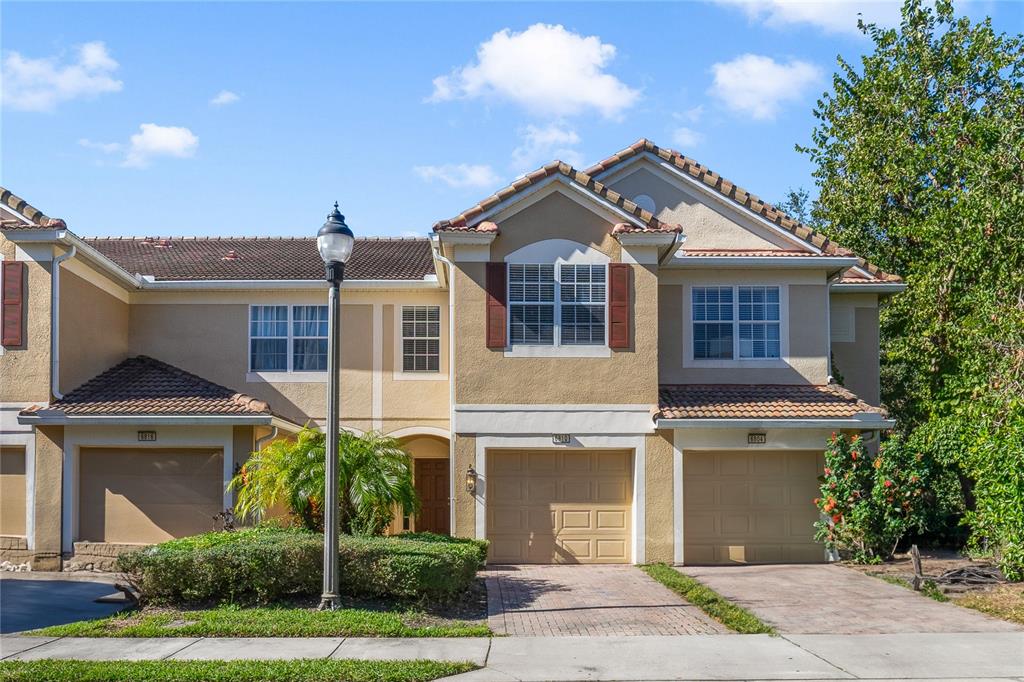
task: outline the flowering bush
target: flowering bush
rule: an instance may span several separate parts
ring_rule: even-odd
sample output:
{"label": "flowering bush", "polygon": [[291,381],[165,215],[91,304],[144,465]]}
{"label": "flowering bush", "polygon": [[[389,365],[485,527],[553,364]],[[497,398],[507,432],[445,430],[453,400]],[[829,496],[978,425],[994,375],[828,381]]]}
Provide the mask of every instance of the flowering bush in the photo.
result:
{"label": "flowering bush", "polygon": [[826,445],[824,473],[820,478],[822,495],[814,501],[823,516],[816,524],[816,539],[825,543],[826,547],[861,562],[872,562],[889,559],[906,533],[924,531],[929,497],[926,492],[932,473],[929,459],[909,448],[896,436],[879,448],[878,456],[871,457],[861,437],[833,434]]}

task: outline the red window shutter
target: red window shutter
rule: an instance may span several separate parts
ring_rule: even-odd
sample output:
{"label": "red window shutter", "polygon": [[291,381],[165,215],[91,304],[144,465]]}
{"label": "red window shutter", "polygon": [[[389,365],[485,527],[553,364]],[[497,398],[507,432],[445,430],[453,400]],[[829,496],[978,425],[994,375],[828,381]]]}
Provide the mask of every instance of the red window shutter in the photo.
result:
{"label": "red window shutter", "polygon": [[2,261],[2,345],[7,346],[22,346],[24,342],[23,328],[24,306],[24,295],[25,263],[18,261]]}
{"label": "red window shutter", "polygon": [[506,330],[507,326],[506,316],[507,312],[506,300],[507,290],[506,283],[507,271],[505,262],[488,262],[486,270],[486,344],[488,348],[497,349],[504,349],[507,344]]}
{"label": "red window shutter", "polygon": [[625,263],[611,263],[609,269],[609,347],[613,349],[629,349],[631,344],[630,332],[631,310],[631,292],[630,281],[632,269],[630,265]]}

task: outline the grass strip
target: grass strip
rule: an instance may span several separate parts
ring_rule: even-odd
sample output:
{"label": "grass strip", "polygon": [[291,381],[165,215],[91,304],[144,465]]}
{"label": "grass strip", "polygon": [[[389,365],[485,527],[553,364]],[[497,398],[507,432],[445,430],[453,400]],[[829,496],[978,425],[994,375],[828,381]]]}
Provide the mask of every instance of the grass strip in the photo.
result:
{"label": "grass strip", "polygon": [[774,629],[762,621],[749,611],[730,602],[710,588],[691,577],[685,575],[665,564],[650,564],[641,567],[649,576],[685,599],[734,632],[745,634],[776,634]]}
{"label": "grass strip", "polygon": [[985,591],[967,593],[953,601],[958,605],[976,610],[988,615],[1015,623],[1024,624],[1024,586],[1017,583],[997,586]]}
{"label": "grass strip", "polygon": [[236,661],[107,661],[61,660],[17,661],[0,662],[0,679],[4,682],[54,682],[65,681],[84,682],[312,682],[423,682],[476,669],[475,664],[423,660],[407,661],[379,661],[312,659],[273,661],[240,660]]}
{"label": "grass strip", "polygon": [[343,609],[323,612],[300,608],[223,606],[218,608],[197,610],[160,610],[155,612],[137,611],[115,614],[105,618],[81,621],[44,628],[30,634],[38,636],[67,637],[180,637],[184,636],[219,637],[307,637],[330,636],[365,637],[490,637],[491,631],[484,625],[458,621],[442,623],[430,623],[424,614],[413,612],[396,612],[361,609]]}
{"label": "grass strip", "polygon": [[[949,602],[950,598],[940,590],[935,582],[931,580],[923,580],[919,593],[932,599],[939,602]],[[869,572],[870,575],[891,584],[903,587],[914,592],[911,582],[901,577],[889,574]]]}

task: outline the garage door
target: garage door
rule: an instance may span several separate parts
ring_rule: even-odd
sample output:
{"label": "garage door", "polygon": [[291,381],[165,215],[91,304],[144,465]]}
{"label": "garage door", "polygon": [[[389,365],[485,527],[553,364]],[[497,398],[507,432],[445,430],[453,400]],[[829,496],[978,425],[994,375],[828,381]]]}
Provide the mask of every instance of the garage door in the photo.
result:
{"label": "garage door", "polygon": [[80,493],[79,539],[87,541],[135,543],[152,543],[209,531],[213,528],[212,516],[223,510],[223,466],[221,450],[143,449],[114,449],[82,448],[79,459]]}
{"label": "garage door", "polygon": [[813,540],[813,524],[819,517],[813,500],[819,493],[817,478],[823,468],[823,455],[814,451],[698,452],[686,451],[684,462],[684,563],[691,564],[809,562],[824,562],[824,548]]}
{"label": "garage door", "polygon": [[631,558],[632,455],[627,451],[539,451],[490,451],[488,455],[486,485],[488,538],[491,542],[490,561],[494,563],[629,563]]}

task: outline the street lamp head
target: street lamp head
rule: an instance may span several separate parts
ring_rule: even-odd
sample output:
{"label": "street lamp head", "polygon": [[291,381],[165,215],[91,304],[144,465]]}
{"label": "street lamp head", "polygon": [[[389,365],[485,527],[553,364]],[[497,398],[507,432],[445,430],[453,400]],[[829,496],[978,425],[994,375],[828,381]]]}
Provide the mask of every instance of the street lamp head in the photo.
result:
{"label": "street lamp head", "polygon": [[335,202],[333,211],[327,216],[327,220],[317,233],[317,248],[327,268],[327,279],[333,282],[340,281],[343,275],[344,265],[350,257],[353,248],[354,238],[353,232],[345,223],[344,216],[340,213],[337,202]]}

